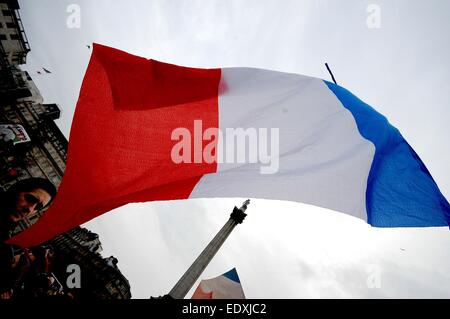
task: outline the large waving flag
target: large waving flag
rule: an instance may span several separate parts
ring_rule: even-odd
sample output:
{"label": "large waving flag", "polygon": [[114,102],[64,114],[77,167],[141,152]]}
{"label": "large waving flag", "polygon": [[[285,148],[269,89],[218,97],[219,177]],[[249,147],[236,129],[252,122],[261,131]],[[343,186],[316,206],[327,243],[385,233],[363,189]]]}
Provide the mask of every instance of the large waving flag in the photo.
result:
{"label": "large waving flag", "polygon": [[202,280],[199,285],[194,292],[191,299],[245,299],[245,296],[239,277],[235,268],[222,275],[215,278],[210,279],[206,280]]}
{"label": "large waving flag", "polygon": [[360,218],[377,227],[449,226],[450,207],[423,163],[398,130],[389,123],[386,118],[343,88],[327,81],[305,76],[251,68],[201,69],[182,67],[134,56],[102,45],[94,45],[92,56],[84,78],[71,129],[66,171],[53,205],[36,224],[9,241],[23,246],[36,245],[114,208],[132,202],[210,197],[249,197],[303,202],[335,210]]}

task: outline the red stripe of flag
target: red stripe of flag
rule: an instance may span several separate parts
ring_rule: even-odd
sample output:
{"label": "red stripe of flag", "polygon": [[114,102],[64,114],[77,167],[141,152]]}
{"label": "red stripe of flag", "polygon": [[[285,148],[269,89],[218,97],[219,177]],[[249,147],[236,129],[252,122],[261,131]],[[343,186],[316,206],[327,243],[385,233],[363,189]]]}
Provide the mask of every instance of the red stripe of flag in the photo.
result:
{"label": "red stripe of flag", "polygon": [[194,131],[194,120],[201,119],[203,128],[218,127],[218,89],[221,73],[220,69],[199,69],[182,67],[134,56],[96,43],[83,81],[71,129],[66,170],[56,198],[53,204],[38,222],[30,228],[9,240],[9,243],[25,246],[34,246],[125,203],[157,200],[186,199],[198,181],[204,174],[216,172],[216,163],[175,164],[171,158],[171,150],[175,142],[171,140],[172,131],[180,126]]}

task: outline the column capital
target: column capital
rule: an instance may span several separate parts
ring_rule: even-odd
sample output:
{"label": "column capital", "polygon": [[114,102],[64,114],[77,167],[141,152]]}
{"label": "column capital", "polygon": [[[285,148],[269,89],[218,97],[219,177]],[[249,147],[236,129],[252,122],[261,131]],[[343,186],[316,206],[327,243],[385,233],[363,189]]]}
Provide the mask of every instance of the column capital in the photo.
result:
{"label": "column capital", "polygon": [[237,224],[241,224],[245,218],[247,216],[242,209],[239,209],[235,206],[232,213],[230,215],[230,219],[231,219]]}

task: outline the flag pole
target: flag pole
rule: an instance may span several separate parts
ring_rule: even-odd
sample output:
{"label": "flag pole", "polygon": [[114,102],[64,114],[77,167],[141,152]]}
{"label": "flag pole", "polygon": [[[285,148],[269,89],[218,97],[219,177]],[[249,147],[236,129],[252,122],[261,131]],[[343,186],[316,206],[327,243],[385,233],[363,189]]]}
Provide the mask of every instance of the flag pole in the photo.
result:
{"label": "flag pole", "polygon": [[337,86],[337,83],[333,74],[328,64],[329,63],[325,63],[325,65],[329,73],[330,74],[333,81]]}

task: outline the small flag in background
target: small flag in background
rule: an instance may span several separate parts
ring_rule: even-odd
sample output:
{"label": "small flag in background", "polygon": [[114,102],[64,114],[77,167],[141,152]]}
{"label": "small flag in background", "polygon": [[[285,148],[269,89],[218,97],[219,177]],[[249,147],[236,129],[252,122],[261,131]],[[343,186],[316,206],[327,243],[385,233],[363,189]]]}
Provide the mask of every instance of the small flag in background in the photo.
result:
{"label": "small flag in background", "polygon": [[222,275],[215,278],[206,280],[202,280],[197,288],[194,293],[191,299],[245,299],[244,291],[243,290],[237,272],[234,267],[233,269]]}
{"label": "small flag in background", "polygon": [[[134,202],[196,198],[235,197],[274,199],[301,202],[338,211],[361,219],[376,227],[415,227],[448,226],[450,221],[450,207],[423,162],[397,129],[382,115],[342,87],[320,79],[301,75],[251,68],[228,68],[206,69],[184,67],[135,56],[95,43],[92,54],[81,88],[71,128],[66,169],[55,201],[37,223],[9,241],[20,246],[37,245],[117,207]],[[245,153],[240,155],[238,147],[243,144]]]}

